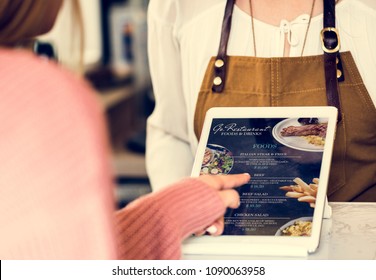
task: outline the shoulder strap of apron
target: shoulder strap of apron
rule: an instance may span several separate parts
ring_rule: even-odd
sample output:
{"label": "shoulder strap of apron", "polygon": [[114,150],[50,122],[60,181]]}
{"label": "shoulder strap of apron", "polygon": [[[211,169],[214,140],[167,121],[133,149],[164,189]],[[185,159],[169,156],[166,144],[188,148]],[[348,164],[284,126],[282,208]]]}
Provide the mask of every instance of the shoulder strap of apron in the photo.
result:
{"label": "shoulder strap of apron", "polygon": [[340,122],[342,118],[339,96],[338,83],[337,79],[344,79],[343,75],[343,71],[337,69],[337,66],[341,68],[339,52],[340,44],[340,40],[338,31],[335,27],[335,0],[324,0],[324,25],[322,31],[321,30],[322,47],[324,51],[324,63],[325,73],[326,87],[327,103],[331,106],[335,106],[338,110],[338,122]]}
{"label": "shoulder strap of apron", "polygon": [[[328,105],[335,106],[338,110],[338,122],[342,119],[338,90],[338,80],[344,80],[339,51],[340,45],[339,34],[335,26],[335,0],[324,0],[324,27],[321,32],[322,43],[322,47],[324,51],[324,62],[326,85],[326,92]],[[216,93],[221,93],[225,86],[225,82],[227,63],[227,48],[231,27],[232,15],[235,3],[235,0],[227,0],[224,14],[219,48],[215,63],[215,76],[213,82],[212,91]],[[337,70],[338,66],[339,72]]]}
{"label": "shoulder strap of apron", "polygon": [[222,26],[222,28],[219,48],[215,63],[215,77],[213,81],[212,91],[218,93],[222,92],[224,88],[225,84],[226,71],[227,63],[227,48],[231,27],[233,8],[234,10],[235,0],[227,0]]}

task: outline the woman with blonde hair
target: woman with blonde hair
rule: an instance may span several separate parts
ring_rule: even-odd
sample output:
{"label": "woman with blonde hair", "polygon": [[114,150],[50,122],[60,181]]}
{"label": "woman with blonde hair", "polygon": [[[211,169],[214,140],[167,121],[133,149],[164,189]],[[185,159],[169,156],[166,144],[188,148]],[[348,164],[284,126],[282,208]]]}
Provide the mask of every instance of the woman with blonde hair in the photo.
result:
{"label": "woman with blonde hair", "polygon": [[63,0],[0,0],[0,157],[2,161],[0,168],[0,259],[177,259],[181,257],[181,241],[194,232],[199,233],[212,224],[213,235],[220,235],[223,229],[222,217],[227,207],[237,208],[239,201],[238,193],[231,189],[249,181],[249,174],[219,177],[206,177],[186,179],[173,184],[163,191],[140,198],[126,207],[114,213],[113,189],[106,129],[102,111],[98,105],[93,91],[87,83],[55,63],[36,56],[29,47],[34,37],[51,30]]}

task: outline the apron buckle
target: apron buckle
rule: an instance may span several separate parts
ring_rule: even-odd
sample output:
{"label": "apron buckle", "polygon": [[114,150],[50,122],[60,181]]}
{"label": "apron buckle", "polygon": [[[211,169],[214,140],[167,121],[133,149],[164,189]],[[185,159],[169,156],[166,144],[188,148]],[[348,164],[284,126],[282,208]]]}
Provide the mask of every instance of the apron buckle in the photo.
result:
{"label": "apron buckle", "polygon": [[337,29],[333,27],[326,27],[321,30],[321,39],[322,49],[327,53],[334,53],[339,51],[340,47],[340,40],[339,33]]}

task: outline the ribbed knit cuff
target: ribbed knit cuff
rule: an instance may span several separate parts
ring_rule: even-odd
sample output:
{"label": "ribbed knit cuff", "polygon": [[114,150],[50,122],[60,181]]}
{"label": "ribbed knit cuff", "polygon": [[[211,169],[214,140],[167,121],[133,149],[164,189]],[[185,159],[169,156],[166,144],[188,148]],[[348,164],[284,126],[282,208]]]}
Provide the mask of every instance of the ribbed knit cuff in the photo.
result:
{"label": "ribbed knit cuff", "polygon": [[123,209],[116,213],[116,222],[118,241],[118,257],[122,259],[179,259],[181,256],[181,241],[196,231],[201,230],[210,225],[226,211],[224,205],[216,191],[204,183],[196,179],[186,179],[170,186],[158,192],[147,195],[133,202]]}
{"label": "ribbed knit cuff", "polygon": [[173,187],[157,193],[157,200],[159,205],[164,208],[166,212],[176,223],[180,230],[182,240],[195,232],[209,226],[218,218],[225,213],[225,207],[218,194],[218,192],[199,180],[191,178],[192,179],[186,179],[181,181]]}

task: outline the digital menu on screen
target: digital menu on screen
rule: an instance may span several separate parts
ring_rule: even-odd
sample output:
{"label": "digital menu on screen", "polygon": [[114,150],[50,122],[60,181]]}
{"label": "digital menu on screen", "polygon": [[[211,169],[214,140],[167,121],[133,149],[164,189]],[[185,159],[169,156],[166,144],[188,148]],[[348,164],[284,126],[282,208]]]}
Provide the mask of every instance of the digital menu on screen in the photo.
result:
{"label": "digital menu on screen", "polygon": [[219,118],[213,119],[201,167],[200,174],[227,174],[250,173],[252,178],[248,183],[237,189],[241,199],[241,206],[237,209],[229,209],[225,215],[225,228],[224,235],[301,236],[311,236],[312,218],[315,207],[316,196],[319,185],[320,171],[328,119],[311,117],[313,118]]}

